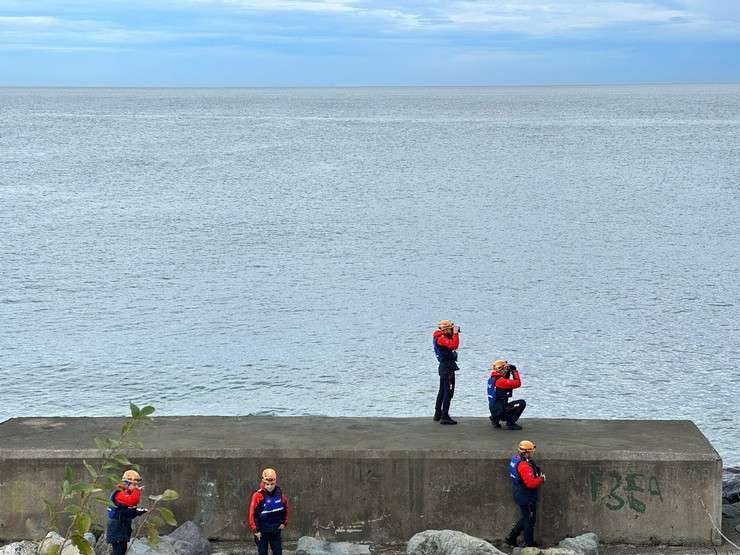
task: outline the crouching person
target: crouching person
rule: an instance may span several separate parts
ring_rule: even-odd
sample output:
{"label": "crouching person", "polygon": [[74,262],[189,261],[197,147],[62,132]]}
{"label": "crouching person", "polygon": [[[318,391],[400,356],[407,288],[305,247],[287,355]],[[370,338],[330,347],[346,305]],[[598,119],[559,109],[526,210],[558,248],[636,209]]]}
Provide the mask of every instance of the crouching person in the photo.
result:
{"label": "crouching person", "polygon": [[112,546],[112,555],[125,555],[132,532],[132,520],[142,514],[147,513],[146,509],[138,508],[143,488],[141,475],[134,470],[128,470],[123,473],[122,480],[110,497],[110,501],[114,506],[108,508],[108,522],[106,532],[106,541]]}
{"label": "crouching person", "polygon": [[496,360],[493,364],[490,376],[488,380],[488,394],[490,418],[494,428],[501,428],[500,421],[505,421],[508,430],[521,430],[522,428],[517,422],[526,407],[526,403],[522,398],[509,403],[513,390],[521,386],[521,378],[516,366],[508,364],[505,360]]}
{"label": "crouching person", "polygon": [[287,499],[282,493],[276,482],[277,475],[275,470],[268,468],[263,471],[259,489],[253,494],[249,509],[249,524],[255,539],[259,555],[268,555],[268,547],[274,555],[282,555],[282,541],[281,532],[287,525],[289,514],[289,508]]}

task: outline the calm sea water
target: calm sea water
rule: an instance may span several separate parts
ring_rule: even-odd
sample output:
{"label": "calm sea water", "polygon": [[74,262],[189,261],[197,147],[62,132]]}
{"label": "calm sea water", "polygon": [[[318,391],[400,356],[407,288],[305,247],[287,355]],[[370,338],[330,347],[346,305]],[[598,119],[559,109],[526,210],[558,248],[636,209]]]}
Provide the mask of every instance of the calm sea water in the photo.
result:
{"label": "calm sea water", "polygon": [[156,405],[159,414],[431,415],[437,377],[430,336],[438,319],[450,317],[462,325],[463,337],[453,415],[486,415],[486,366],[504,356],[522,369],[529,417],[693,419],[730,464],[740,464],[738,401],[740,389],[740,86],[642,86],[634,87],[185,90],[83,89],[0,89],[0,419],[23,415],[122,415],[129,400]]}

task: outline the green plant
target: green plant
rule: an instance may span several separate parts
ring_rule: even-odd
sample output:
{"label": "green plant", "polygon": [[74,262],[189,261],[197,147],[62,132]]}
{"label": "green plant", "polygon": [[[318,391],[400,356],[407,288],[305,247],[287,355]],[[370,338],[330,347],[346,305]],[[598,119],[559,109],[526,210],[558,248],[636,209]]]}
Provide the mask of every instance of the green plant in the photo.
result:
{"label": "green plant", "polygon": [[[126,418],[117,437],[96,437],[95,441],[99,454],[93,464],[83,459],[81,468],[75,469],[67,465],[57,502],[45,501],[49,515],[50,528],[60,533],[64,529],[64,541],[59,545],[52,546],[49,550],[49,555],[59,555],[69,542],[76,546],[82,555],[94,555],[93,547],[83,535],[91,529],[99,512],[95,510],[101,505],[107,508],[112,505],[108,493],[117,487],[122,471],[126,469],[139,469],[139,465],[130,461],[126,453],[129,449],[142,449],[143,445],[135,439],[134,431],[141,425],[151,422],[155,409],[151,406],[139,407],[130,402],[130,417]],[[179,496],[175,490],[167,489],[161,494],[148,497],[153,503],[136,529],[134,538],[145,528],[150,544],[157,545],[159,529],[166,524],[175,526],[177,522],[171,510],[166,507],[161,507],[158,503],[176,500]]]}

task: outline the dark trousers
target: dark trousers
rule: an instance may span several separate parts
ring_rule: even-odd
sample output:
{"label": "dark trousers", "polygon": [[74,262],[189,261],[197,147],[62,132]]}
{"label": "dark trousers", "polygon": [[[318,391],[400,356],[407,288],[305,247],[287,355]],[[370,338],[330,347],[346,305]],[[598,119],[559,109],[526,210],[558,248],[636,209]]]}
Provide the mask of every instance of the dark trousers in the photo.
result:
{"label": "dark trousers", "polygon": [[522,516],[511,531],[509,535],[511,539],[516,539],[523,530],[524,533],[524,538],[525,546],[534,546],[534,528],[536,520],[536,503],[530,503],[525,505],[519,505]]}
{"label": "dark trousers", "polygon": [[491,420],[496,421],[506,421],[508,425],[515,423],[520,417],[526,407],[526,402],[522,399],[507,403],[505,401],[501,401],[494,403],[489,403],[489,408],[491,415]]}
{"label": "dark trousers", "polygon": [[120,541],[111,543],[112,555],[125,555],[127,549],[128,541]]}
{"label": "dark trousers", "polygon": [[454,371],[440,376],[440,383],[435,405],[435,412],[445,416],[449,416],[449,412],[450,404],[454,394],[455,384],[455,376]]}
{"label": "dark trousers", "polygon": [[282,555],[282,547],[281,530],[277,530],[273,532],[262,532],[260,541],[255,538],[255,542],[257,545],[258,555],[268,555],[268,545],[273,555]]}

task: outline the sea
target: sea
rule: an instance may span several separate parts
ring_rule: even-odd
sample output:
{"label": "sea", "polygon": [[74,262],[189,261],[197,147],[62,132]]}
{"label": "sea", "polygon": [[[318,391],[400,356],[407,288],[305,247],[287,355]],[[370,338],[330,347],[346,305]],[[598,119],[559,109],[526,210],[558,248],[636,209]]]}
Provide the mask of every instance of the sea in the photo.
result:
{"label": "sea", "polygon": [[439,378],[430,338],[439,319],[452,319],[462,327],[453,417],[487,416],[486,380],[491,361],[503,357],[521,370],[527,417],[693,420],[731,467],[740,463],[740,85],[560,86],[562,87],[189,89],[0,88],[0,420],[20,416],[123,415],[130,402],[153,405],[159,415],[431,416]]}

